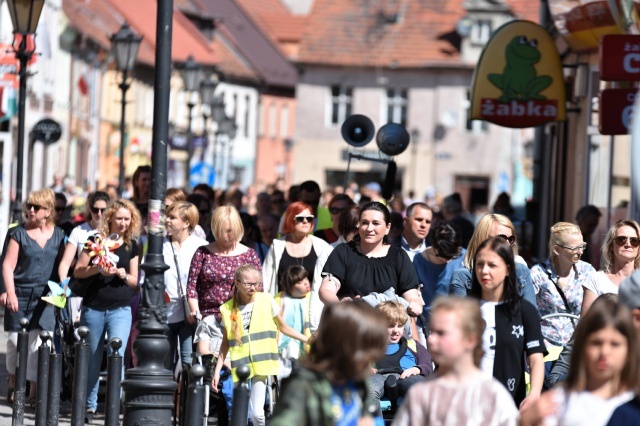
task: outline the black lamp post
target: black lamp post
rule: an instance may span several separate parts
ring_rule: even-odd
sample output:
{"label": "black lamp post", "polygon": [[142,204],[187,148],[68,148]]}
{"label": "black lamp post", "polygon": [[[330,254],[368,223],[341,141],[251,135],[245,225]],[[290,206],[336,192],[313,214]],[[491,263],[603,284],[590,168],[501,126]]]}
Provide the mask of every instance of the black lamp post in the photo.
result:
{"label": "black lamp post", "polygon": [[181,71],[184,87],[188,95],[188,122],[187,145],[187,151],[186,170],[185,175],[186,179],[185,186],[188,190],[190,187],[190,176],[191,172],[190,167],[190,162],[193,155],[192,119],[192,110],[195,105],[192,100],[192,93],[199,89],[201,70],[200,66],[194,59],[190,54]]}
{"label": "black lamp post", "polygon": [[207,122],[212,110],[212,106],[215,100],[215,90],[217,86],[218,82],[216,74],[212,74],[200,83],[200,97],[202,105],[206,105],[206,109],[203,109],[203,137],[207,137],[208,134],[207,129]]}
{"label": "black lamp post", "polygon": [[124,191],[125,167],[124,159],[125,143],[125,123],[126,93],[130,86],[130,82],[127,79],[128,73],[134,69],[135,62],[142,37],[138,35],[131,29],[129,25],[125,22],[117,33],[113,34],[110,39],[116,62],[117,69],[122,73],[122,79],[118,86],[122,90],[121,109],[120,136],[119,181],[118,192],[121,197]]}
{"label": "black lamp post", "polygon": [[[211,108],[211,112],[213,119],[217,124],[217,130],[214,138],[213,155],[213,161],[214,171],[217,177],[218,172],[217,159],[218,144],[218,140],[220,136],[224,134],[223,124],[222,124],[225,118],[225,110],[226,106],[224,100],[222,96],[216,96],[212,104]],[[217,179],[214,181],[217,183]]]}
{"label": "black lamp post", "polygon": [[168,268],[164,261],[162,250],[164,227],[163,212],[167,181],[167,145],[169,126],[169,107],[170,91],[173,0],[158,0],[157,11],[153,122],[151,176],[148,219],[148,250],[142,268],[145,272],[145,279],[142,290],[141,304],[138,310],[138,326],[139,334],[133,345],[138,361],[138,366],[126,371],[122,386],[124,393],[124,426],[147,425],[170,425],[174,393],[177,387],[171,372],[164,367],[164,360],[169,352],[169,342],[164,333],[167,329],[167,319],[164,298],[164,273]]}
{"label": "black lamp post", "polygon": [[31,46],[27,39],[34,35],[44,4],[44,0],[8,0],[7,2],[14,30],[13,46],[16,57],[19,61],[19,92],[18,115],[17,144],[17,162],[15,199],[13,204],[12,215],[13,222],[20,222],[22,214],[24,151],[26,85],[28,76],[27,65],[35,50],[35,37]]}

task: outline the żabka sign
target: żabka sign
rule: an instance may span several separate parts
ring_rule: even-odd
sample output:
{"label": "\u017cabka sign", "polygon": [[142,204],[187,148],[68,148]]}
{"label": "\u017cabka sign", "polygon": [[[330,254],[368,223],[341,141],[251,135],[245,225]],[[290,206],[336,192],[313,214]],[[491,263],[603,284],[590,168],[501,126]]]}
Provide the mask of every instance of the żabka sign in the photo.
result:
{"label": "\u017cabka sign", "polygon": [[516,128],[523,128],[536,126],[552,121],[562,121],[566,120],[565,97],[565,89],[560,58],[552,38],[544,28],[532,22],[519,20],[507,23],[496,31],[485,47],[474,73],[471,97],[470,120],[485,120],[501,126]]}

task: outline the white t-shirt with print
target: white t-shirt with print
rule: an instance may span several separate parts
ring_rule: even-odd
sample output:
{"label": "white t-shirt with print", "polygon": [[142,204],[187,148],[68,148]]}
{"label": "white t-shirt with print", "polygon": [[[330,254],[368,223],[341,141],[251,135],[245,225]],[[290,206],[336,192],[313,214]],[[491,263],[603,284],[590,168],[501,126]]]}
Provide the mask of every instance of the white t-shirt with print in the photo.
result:
{"label": "white t-shirt with print", "polygon": [[618,294],[619,286],[615,285],[606,275],[604,271],[597,271],[596,273],[592,274],[589,278],[583,285],[584,288],[589,290],[597,296],[604,294]]}

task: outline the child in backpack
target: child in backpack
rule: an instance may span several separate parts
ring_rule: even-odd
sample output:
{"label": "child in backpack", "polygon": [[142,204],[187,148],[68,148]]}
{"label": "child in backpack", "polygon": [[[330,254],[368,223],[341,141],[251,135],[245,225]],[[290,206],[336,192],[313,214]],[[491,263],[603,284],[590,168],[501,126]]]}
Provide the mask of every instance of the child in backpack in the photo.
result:
{"label": "child in backpack", "polygon": [[[291,265],[283,273],[279,282],[283,290],[276,295],[276,301],[281,308],[281,312],[285,323],[293,329],[309,338],[311,336],[309,315],[310,311],[311,289],[308,272],[304,267],[297,265]],[[295,363],[306,351],[305,346],[301,341],[293,339],[285,334],[280,334],[278,342],[280,371],[278,375],[279,380],[289,376]]]}
{"label": "child in backpack", "polygon": [[407,309],[398,302],[388,301],[379,304],[375,307],[384,317],[387,323],[388,341],[385,355],[376,363],[373,373],[369,378],[370,394],[371,399],[379,406],[380,400],[384,393],[385,383],[388,377],[393,376],[397,379],[398,396],[404,397],[411,386],[422,381],[434,371],[431,357],[425,347],[413,339],[404,337],[404,329],[408,319]]}
{"label": "child in backpack", "polygon": [[236,371],[239,366],[246,365],[250,366],[251,391],[250,397],[252,409],[250,414],[254,426],[265,426],[264,406],[266,394],[266,384],[268,376],[278,375],[278,354],[277,335],[278,331],[306,343],[307,337],[289,327],[283,320],[279,306],[270,294],[258,291],[262,277],[261,271],[251,265],[243,265],[238,268],[235,275],[233,297],[219,308],[222,318],[223,338],[212,381],[213,390],[217,392],[220,373],[228,352],[231,363],[233,380],[238,381]]}
{"label": "child in backpack", "polygon": [[519,413],[510,394],[504,386],[494,378],[483,373],[479,367],[483,355],[482,340],[485,326],[478,303],[470,298],[454,297],[438,297],[431,306],[430,327],[428,345],[434,360],[439,366],[436,372],[436,379],[420,383],[412,387],[395,417],[393,426],[415,426],[432,425],[447,426],[470,425],[517,425]]}

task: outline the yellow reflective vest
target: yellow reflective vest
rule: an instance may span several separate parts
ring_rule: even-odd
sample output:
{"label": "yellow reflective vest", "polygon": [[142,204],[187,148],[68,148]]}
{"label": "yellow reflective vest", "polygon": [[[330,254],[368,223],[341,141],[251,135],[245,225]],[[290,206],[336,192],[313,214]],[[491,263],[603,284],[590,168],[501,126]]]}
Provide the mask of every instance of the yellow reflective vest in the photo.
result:
{"label": "yellow reflective vest", "polygon": [[[233,327],[231,318],[233,306],[233,298],[220,307],[220,311],[229,345],[229,355],[232,368],[233,381],[238,381],[235,370],[242,365],[248,365],[250,369],[250,378],[255,375],[262,376],[276,375],[279,371],[277,337],[278,329],[273,317],[272,302],[273,298],[270,294],[261,292],[254,295],[253,307],[248,336],[241,332],[241,343],[239,344],[233,334]],[[243,321],[237,311],[238,321]]]}
{"label": "yellow reflective vest", "polygon": [[[312,334],[310,328],[310,313],[311,295],[311,291],[304,297],[304,301],[303,306],[304,306],[303,315],[303,327],[302,334],[310,338]],[[282,312],[283,305],[282,296],[283,292],[279,292],[276,296],[275,299],[277,303],[280,307]],[[304,348],[307,353],[309,350],[309,345],[305,343]],[[285,317],[285,313],[283,311],[282,314],[283,318]]]}

